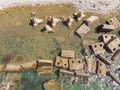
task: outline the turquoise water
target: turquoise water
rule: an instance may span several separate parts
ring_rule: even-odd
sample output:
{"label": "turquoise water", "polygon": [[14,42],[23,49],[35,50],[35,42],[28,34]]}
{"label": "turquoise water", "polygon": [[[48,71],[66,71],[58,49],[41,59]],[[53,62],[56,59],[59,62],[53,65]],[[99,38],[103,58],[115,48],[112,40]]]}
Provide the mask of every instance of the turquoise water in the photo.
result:
{"label": "turquoise water", "polygon": [[41,75],[37,75],[39,74],[35,71],[37,70],[28,70],[30,71],[26,71],[22,72],[22,76],[21,80],[17,83],[17,89],[15,90],[44,90],[43,85],[43,83],[51,79],[52,78],[54,78],[56,81],[57,85],[59,88],[59,90],[120,90],[120,87],[113,87],[109,85],[107,86],[105,86],[105,83],[100,82],[99,79],[95,79],[90,82],[89,85],[72,84],[70,84],[70,82],[68,80],[63,78],[62,80],[56,80],[56,76],[54,75],[51,76],[47,75],[43,75],[43,76]]}

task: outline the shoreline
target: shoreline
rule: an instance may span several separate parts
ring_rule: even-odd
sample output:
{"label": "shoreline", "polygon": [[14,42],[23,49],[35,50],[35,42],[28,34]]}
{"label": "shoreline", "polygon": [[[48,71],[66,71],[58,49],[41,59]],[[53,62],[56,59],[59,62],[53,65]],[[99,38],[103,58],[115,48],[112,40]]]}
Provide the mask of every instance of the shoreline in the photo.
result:
{"label": "shoreline", "polygon": [[117,1],[111,0],[105,0],[107,1],[101,0],[95,0],[91,1],[83,0],[73,0],[75,1],[71,0],[33,0],[35,1],[31,0],[27,0],[29,1],[23,0],[10,0],[4,1],[6,0],[1,0],[0,3],[0,9],[2,9],[12,7],[23,5],[40,5],[55,4],[71,4],[76,7],[79,11],[87,12],[91,12],[101,14],[108,14],[112,12],[114,12],[120,9],[120,0],[115,0]]}

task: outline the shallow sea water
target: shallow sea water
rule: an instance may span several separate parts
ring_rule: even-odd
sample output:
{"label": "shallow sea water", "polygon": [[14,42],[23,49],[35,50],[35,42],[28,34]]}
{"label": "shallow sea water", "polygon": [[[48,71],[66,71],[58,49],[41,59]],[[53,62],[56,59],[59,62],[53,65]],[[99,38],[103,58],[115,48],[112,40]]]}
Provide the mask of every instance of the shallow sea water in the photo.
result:
{"label": "shallow sea water", "polygon": [[[77,11],[76,8],[70,5],[45,5],[41,6],[26,6],[16,7],[11,9],[7,9],[3,12],[4,11],[0,11],[0,60],[0,64],[4,64],[6,60],[8,64],[20,64],[26,62],[37,60],[42,58],[43,59],[50,59],[55,60],[55,57],[60,54],[61,49],[66,49],[75,50],[75,54],[76,58],[83,58],[81,51],[83,47],[82,46],[86,47],[88,45],[92,42],[93,43],[97,42],[97,38],[103,34],[105,33],[101,33],[97,34],[95,33],[95,27],[103,23],[108,19],[113,16],[115,16],[120,19],[119,12],[113,13],[110,15],[105,15],[107,16],[91,13],[86,13],[86,15],[85,19],[89,17],[91,15],[97,15],[100,17],[100,21],[98,24],[91,26],[91,31],[86,35],[85,36],[84,40],[86,40],[85,44],[80,45],[83,41],[82,39],[75,34],[74,33],[76,29],[82,22],[77,23],[79,22],[74,21],[73,26],[69,29],[64,25],[63,25],[61,21],[55,28],[56,32],[54,33],[44,34],[44,33],[40,31],[43,27],[47,20],[49,16],[64,17],[72,16],[73,13]],[[58,76],[54,75],[48,76],[49,75],[42,76],[37,74],[36,70],[30,70],[22,72],[22,79],[17,82],[17,86],[16,90],[44,90],[43,85],[43,83],[47,81],[52,78],[56,78]],[[104,86],[104,83],[99,82],[99,80],[95,80],[91,81],[89,86],[80,85],[74,84],[70,85],[69,81],[60,80],[62,81],[56,80],[58,86],[60,90],[120,90],[120,88],[118,87],[114,88],[108,85],[108,87]],[[37,17],[45,20],[44,23],[33,29],[29,24],[29,20],[30,14],[33,10],[37,12]],[[120,34],[115,31],[116,32],[111,32],[118,36]],[[50,89],[53,90],[55,89]]]}

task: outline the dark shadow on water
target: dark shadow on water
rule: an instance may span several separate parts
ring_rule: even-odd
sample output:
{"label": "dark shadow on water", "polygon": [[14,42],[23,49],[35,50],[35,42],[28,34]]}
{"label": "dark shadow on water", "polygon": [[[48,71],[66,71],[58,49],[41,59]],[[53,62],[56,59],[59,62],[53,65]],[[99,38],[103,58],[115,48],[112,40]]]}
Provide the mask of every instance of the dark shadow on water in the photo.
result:
{"label": "dark shadow on water", "polygon": [[84,49],[80,49],[82,50],[80,51],[83,56],[87,56],[86,55],[84,51]]}
{"label": "dark shadow on water", "polygon": [[59,69],[55,71],[55,74],[57,77],[58,80],[60,76],[59,75],[60,69]]}
{"label": "dark shadow on water", "polygon": [[77,37],[81,39],[82,37],[76,33],[76,32],[77,28],[73,34]]}
{"label": "dark shadow on water", "polygon": [[49,21],[47,21],[47,26],[48,24],[51,28],[52,27],[52,23]]}
{"label": "dark shadow on water", "polygon": [[101,26],[97,26],[95,29],[95,33],[99,33],[101,30],[103,25],[99,25]]}
{"label": "dark shadow on water", "polygon": [[99,36],[98,38],[98,42],[103,42],[103,40],[102,36]]}
{"label": "dark shadow on water", "polygon": [[13,56],[10,54],[3,56],[1,60],[1,61],[4,66],[4,69],[8,63],[12,60]]}
{"label": "dark shadow on water", "polygon": [[68,26],[67,21],[67,20],[64,21],[63,19],[62,24],[64,25],[69,29],[72,27]]}
{"label": "dark shadow on water", "polygon": [[45,32],[45,28],[43,28],[39,31],[41,32]]}
{"label": "dark shadow on water", "polygon": [[17,89],[15,90],[44,90],[41,88],[43,88],[41,84],[41,81],[40,81],[36,70],[29,70],[27,71],[23,71],[22,73],[22,77],[18,84],[17,85]]}
{"label": "dark shadow on water", "polygon": [[29,25],[33,27],[33,23],[34,23],[31,19],[29,22]]}
{"label": "dark shadow on water", "polygon": [[117,33],[120,37],[120,29]]}

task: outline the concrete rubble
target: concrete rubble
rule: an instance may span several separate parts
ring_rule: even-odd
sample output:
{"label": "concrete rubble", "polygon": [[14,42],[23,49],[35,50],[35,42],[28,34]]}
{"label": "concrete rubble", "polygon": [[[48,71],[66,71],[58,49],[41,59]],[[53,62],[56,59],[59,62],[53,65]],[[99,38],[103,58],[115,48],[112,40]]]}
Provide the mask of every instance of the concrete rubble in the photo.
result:
{"label": "concrete rubble", "polygon": [[4,65],[6,66],[0,65],[0,68],[1,72],[5,72],[3,71],[8,72],[19,72],[21,69],[20,65]]}
{"label": "concrete rubble", "polygon": [[97,54],[105,51],[104,47],[104,43],[102,42],[94,44],[92,44],[91,47],[95,55],[96,54]]}
{"label": "concrete rubble", "polygon": [[[79,81],[79,79],[84,78],[90,78],[90,74],[89,73],[85,73],[84,68],[84,63],[82,59],[76,59],[75,56],[73,55],[75,55],[74,51],[68,50],[62,50],[61,52],[61,56],[58,56],[56,57],[55,66],[60,68],[59,73],[60,79],[64,78],[63,77],[67,79],[72,83],[75,81],[76,83],[84,81],[83,82],[85,81],[81,80],[83,81]],[[70,56],[74,56],[74,57],[70,57]]]}
{"label": "concrete rubble", "polygon": [[67,25],[68,28],[70,28],[73,23],[74,19],[70,16],[68,18],[63,20],[63,22],[66,26]]}
{"label": "concrete rubble", "polygon": [[53,60],[45,60],[41,59],[37,61],[37,68],[36,68],[39,74],[52,74],[53,72]]}
{"label": "concrete rubble", "polygon": [[[106,35],[102,35],[102,38],[103,42],[99,42],[96,44],[92,44],[91,47],[88,48],[92,50],[88,50],[88,52],[92,51],[91,56],[89,55],[90,56],[86,56],[88,57],[86,58],[91,57],[92,60],[90,61],[94,62],[94,64],[92,64],[93,65],[92,69],[93,68],[92,72],[95,73],[95,71],[98,76],[99,77],[104,77],[105,80],[106,78],[113,81],[119,85],[120,85],[119,77],[115,75],[117,75],[120,74],[119,72],[115,73],[113,73],[117,71],[115,70],[118,70],[120,66],[118,64],[117,66],[116,60],[119,60],[120,57],[119,52],[119,46],[120,40],[116,35],[112,34],[107,35],[106,33]],[[86,63],[87,67],[90,67],[91,67],[91,65],[90,63],[90,66],[88,66],[88,64],[89,63],[86,59]],[[113,83],[109,83],[112,85],[113,85]],[[87,55],[86,53],[85,55]],[[96,63],[95,65],[95,61]]]}
{"label": "concrete rubble", "polygon": [[59,21],[61,20],[52,16],[50,16],[49,20],[48,18],[48,23],[53,27],[54,27],[58,24],[57,23],[61,22]]}
{"label": "concrete rubble", "polygon": [[68,68],[68,58],[65,58],[58,56],[56,58],[55,66],[59,67]]}
{"label": "concrete rubble", "polygon": [[120,58],[120,49],[118,50],[113,54],[112,59],[113,60],[119,60]]}
{"label": "concrete rubble", "polygon": [[78,59],[69,59],[69,68],[70,70],[74,70],[83,71],[83,65],[82,60]]}
{"label": "concrete rubble", "polygon": [[18,72],[28,70],[35,69],[39,72],[37,73],[44,74],[51,74],[53,71],[53,61],[51,60],[44,60],[40,59],[40,60],[30,62],[24,63],[20,65],[10,65],[8,64],[4,66],[5,65],[0,65],[0,72]]}
{"label": "concrete rubble", "polygon": [[86,67],[87,65],[88,72],[92,72],[93,69],[92,60],[90,57],[85,57]]}
{"label": "concrete rubble", "polygon": [[43,84],[45,90],[52,90],[50,89],[55,90],[59,90],[54,79],[52,79],[48,81]]}
{"label": "concrete rubble", "polygon": [[104,76],[106,72],[106,67],[104,63],[101,61],[99,60],[95,63],[97,63],[96,66],[96,74],[101,75],[99,76]]}
{"label": "concrete rubble", "polygon": [[97,16],[91,16],[87,19],[83,21],[87,24],[85,25],[89,25],[99,22],[99,17]]}
{"label": "concrete rubble", "polygon": [[30,21],[30,25],[34,26],[33,27],[37,26],[44,21],[42,19],[38,19],[36,16],[36,12],[32,12],[31,14]]}
{"label": "concrete rubble", "polygon": [[75,56],[74,52],[75,53],[73,50],[62,50],[61,53],[62,58],[63,57],[70,58],[74,58]]}
{"label": "concrete rubble", "polygon": [[[61,80],[63,77],[67,79],[72,83],[76,82],[74,83],[85,83],[85,84],[89,83],[89,79],[93,76],[96,75],[99,77],[109,77],[119,85],[120,85],[120,80],[119,82],[120,77],[115,78],[117,77],[111,72],[115,72],[115,70],[120,71],[120,66],[115,67],[118,64],[113,61],[118,60],[120,59],[120,40],[117,36],[113,34],[108,34],[110,35],[102,35],[102,41],[94,44],[89,45],[87,48],[87,49],[88,50],[84,49],[85,50],[84,58],[80,59],[75,57],[75,51],[73,50],[62,50],[60,56],[57,56],[55,62],[52,61],[54,60],[45,60],[41,59],[36,61],[25,63],[18,65],[8,65],[10,64],[4,65],[0,65],[0,72],[18,72],[31,69],[36,69],[39,74],[42,75],[49,75],[53,73],[54,66],[59,68],[59,76]],[[99,21],[99,17],[95,16],[90,16],[88,19],[84,20],[83,24],[77,29],[76,33],[80,35],[81,36],[87,34],[90,30],[89,25],[93,24]],[[119,23],[120,23],[117,19],[117,18],[114,17],[108,20],[108,25],[104,24],[102,28],[105,29],[110,30],[114,30],[117,28],[119,28]],[[59,21],[59,19],[52,17],[48,20],[51,22],[52,26],[46,24],[44,28],[46,31],[47,32],[55,32],[55,30],[53,30],[53,28]],[[51,80],[43,84],[45,90],[51,90],[54,86],[54,90],[58,90],[57,86],[54,79]],[[69,17],[64,21],[66,21],[68,26],[71,26],[73,22],[73,18]],[[81,13],[76,13],[77,19],[78,21],[81,20]],[[35,26],[39,23],[34,21],[32,22],[36,22],[32,24]],[[36,13],[32,13],[33,17],[35,14]],[[117,72],[117,74],[120,74],[120,72]]]}
{"label": "concrete rubble", "polygon": [[115,29],[119,28],[120,27],[120,23],[118,19],[115,17],[113,17],[107,21],[110,25],[114,25]]}
{"label": "concrete rubble", "polygon": [[85,14],[83,12],[79,11],[79,12],[73,14],[75,19],[75,20],[79,22],[84,16],[85,18]]}
{"label": "concrete rubble", "polygon": [[101,31],[103,31],[107,32],[112,31],[116,29],[114,25],[111,25],[103,24]]}
{"label": "concrete rubble", "polygon": [[56,31],[55,30],[47,24],[46,24],[43,29],[45,29],[43,30],[47,33],[51,33]]}
{"label": "concrete rubble", "polygon": [[107,41],[109,41],[116,37],[114,34],[111,34],[107,35],[103,35],[102,37],[103,41],[105,44],[109,42]]}
{"label": "concrete rubble", "polygon": [[107,49],[108,49],[113,53],[117,51],[119,48],[120,50],[120,39],[119,38],[115,38],[111,40],[111,41],[106,44]]}
{"label": "concrete rubble", "polygon": [[80,36],[82,36],[86,34],[90,31],[90,28],[85,24],[83,24],[79,27],[78,28],[76,31],[76,33]]}
{"label": "concrete rubble", "polygon": [[15,72],[13,73],[6,73],[8,74],[4,75],[4,78],[2,82],[0,82],[0,90],[16,90],[17,82],[15,81],[19,81],[21,78],[22,74]]}
{"label": "concrete rubble", "polygon": [[112,78],[112,79],[120,85],[120,81],[119,78],[115,77],[115,75],[111,72],[109,71],[105,74],[108,74],[106,75]]}
{"label": "concrete rubble", "polygon": [[3,82],[0,84],[1,89],[0,87],[0,90],[15,90],[16,83],[15,85],[15,83],[11,83]]}
{"label": "concrete rubble", "polygon": [[111,19],[107,20],[105,24],[103,24],[100,30],[102,32],[108,32],[117,30],[120,26],[120,22],[119,21],[116,17],[112,17]]}
{"label": "concrete rubble", "polygon": [[34,62],[30,62],[22,64],[21,63],[21,68],[24,70],[35,69],[37,64],[36,61],[32,61]]}
{"label": "concrete rubble", "polygon": [[6,65],[4,69],[5,72],[19,72],[21,68],[20,65]]}

